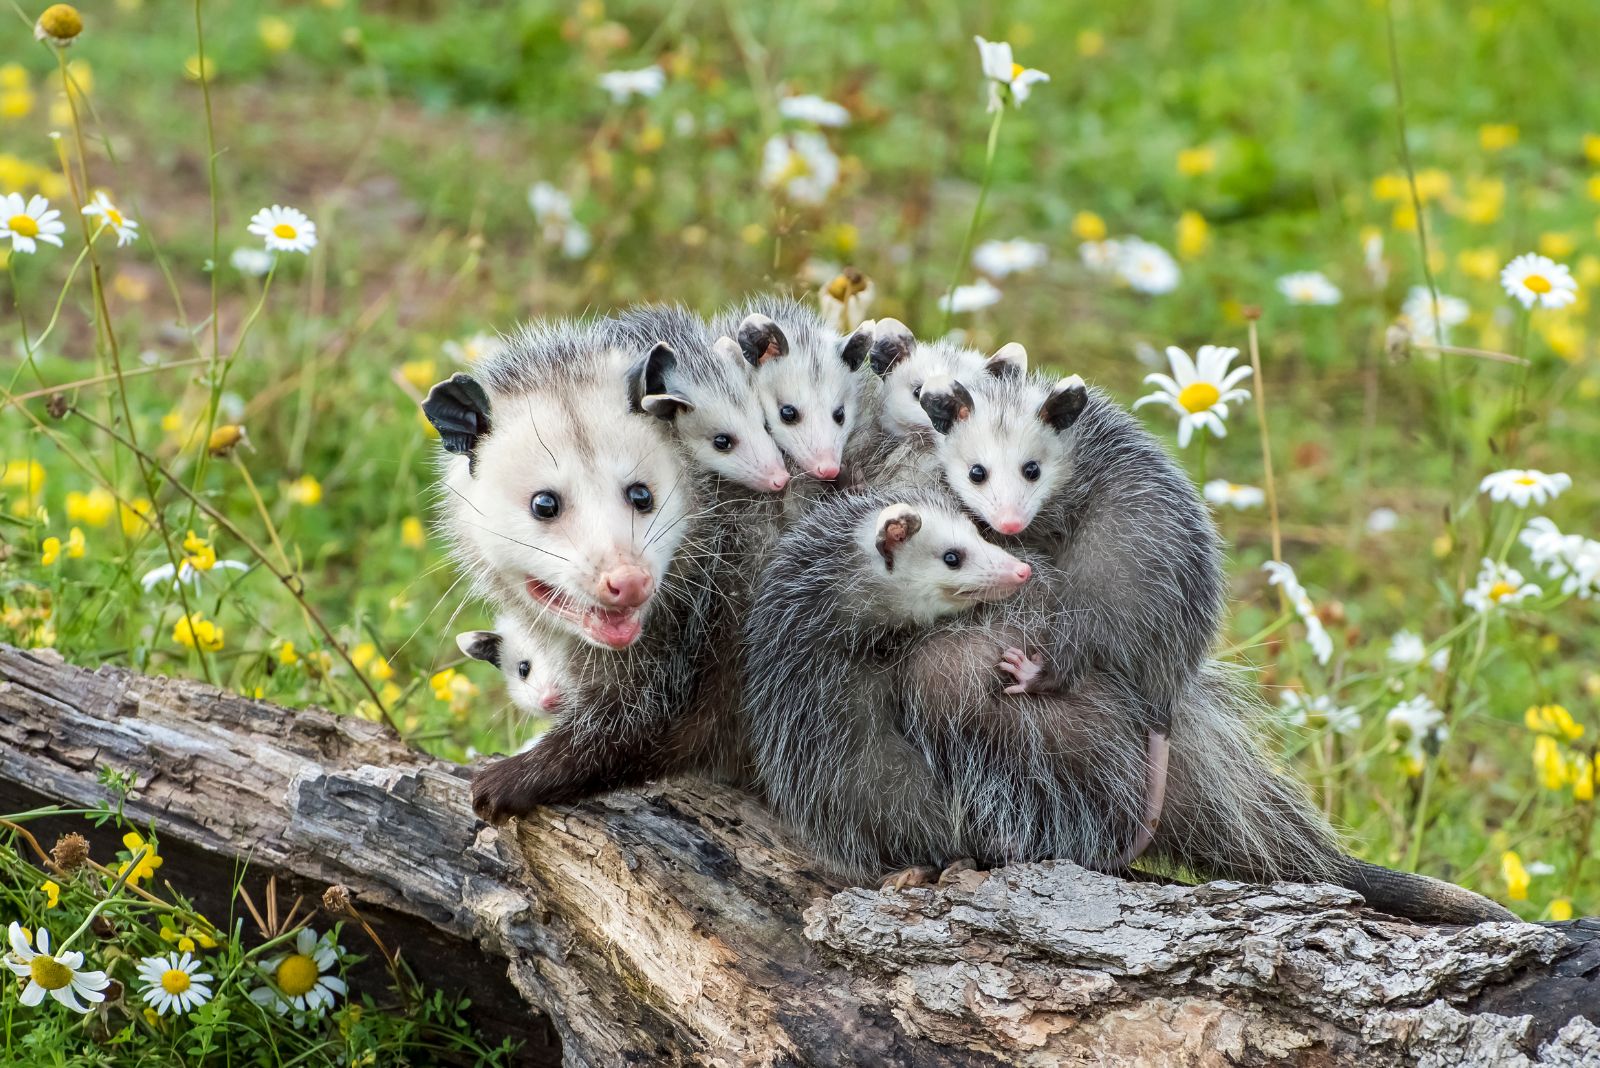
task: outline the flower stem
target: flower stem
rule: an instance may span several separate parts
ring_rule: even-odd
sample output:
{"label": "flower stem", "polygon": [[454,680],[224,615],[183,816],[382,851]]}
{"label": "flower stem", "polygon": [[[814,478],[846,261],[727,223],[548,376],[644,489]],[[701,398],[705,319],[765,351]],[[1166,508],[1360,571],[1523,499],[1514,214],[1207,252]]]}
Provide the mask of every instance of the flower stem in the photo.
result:
{"label": "flower stem", "polygon": [[1003,102],[995,110],[988,134],[984,169],[977,200],[956,261],[951,283],[945,296],[945,312],[941,333],[948,334],[951,328],[954,313],[953,294],[966,269],[992,178],[993,165],[997,150],[999,134],[1006,110]]}

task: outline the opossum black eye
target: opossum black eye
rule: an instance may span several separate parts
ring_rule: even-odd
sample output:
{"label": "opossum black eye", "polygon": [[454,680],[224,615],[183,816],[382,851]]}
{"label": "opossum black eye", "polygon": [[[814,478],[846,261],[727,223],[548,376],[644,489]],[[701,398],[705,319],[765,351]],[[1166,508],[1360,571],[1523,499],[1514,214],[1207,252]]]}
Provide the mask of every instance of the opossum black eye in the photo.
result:
{"label": "opossum black eye", "polygon": [[542,520],[552,520],[561,512],[561,502],[559,496],[553,492],[546,490],[536,493],[532,498],[530,504],[530,510],[535,517]]}
{"label": "opossum black eye", "polygon": [[964,555],[961,551],[954,549],[950,549],[944,553],[942,559],[946,566],[951,569],[959,569],[963,563]]}
{"label": "opossum black eye", "polygon": [[833,422],[840,426],[844,425],[845,419],[845,410],[843,405],[834,409],[832,413]]}
{"label": "opossum black eye", "polygon": [[982,464],[975,464],[970,467],[968,472],[970,481],[975,484],[981,484],[986,481],[988,474],[987,470]]}
{"label": "opossum black eye", "polygon": [[531,662],[527,660],[518,661],[517,668],[517,673],[520,680],[527,680],[531,672]]}
{"label": "opossum black eye", "polygon": [[642,513],[649,513],[653,508],[654,503],[652,491],[643,483],[635,483],[626,488],[625,492],[626,498],[635,509]]}
{"label": "opossum black eye", "polygon": [[1029,460],[1022,465],[1021,472],[1024,478],[1030,482],[1038,480],[1041,474],[1041,467],[1037,461]]}
{"label": "opossum black eye", "polygon": [[799,422],[800,414],[796,406],[786,404],[780,407],[779,412],[780,420],[787,425],[792,425]]}
{"label": "opossum black eye", "polygon": [[913,398],[920,401],[922,390],[922,383],[918,382],[913,388],[912,393]]}
{"label": "opossum black eye", "polygon": [[712,439],[713,448],[720,452],[728,452],[734,447],[735,443],[734,439],[728,434],[717,434]]}

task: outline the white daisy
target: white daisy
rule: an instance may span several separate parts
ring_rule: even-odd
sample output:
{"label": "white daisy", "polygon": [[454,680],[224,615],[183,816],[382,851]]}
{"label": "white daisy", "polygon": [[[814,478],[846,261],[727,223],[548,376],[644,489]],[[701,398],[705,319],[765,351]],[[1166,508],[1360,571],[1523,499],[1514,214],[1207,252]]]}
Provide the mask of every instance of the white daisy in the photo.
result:
{"label": "white daisy", "polygon": [[1166,350],[1173,376],[1154,372],[1144,378],[1145,383],[1158,386],[1158,392],[1142,397],[1132,406],[1136,409],[1149,402],[1167,405],[1179,415],[1178,442],[1180,447],[1187,447],[1196,429],[1209,428],[1216,437],[1226,437],[1225,424],[1229,404],[1249,398],[1249,391],[1236,385],[1253,372],[1248,364],[1229,371],[1228,364],[1240,353],[1236,347],[1201,346],[1194,361],[1181,349],[1170,345]]}
{"label": "white daisy", "polygon": [[967,313],[991,306],[997,303],[1002,297],[1001,291],[985,279],[980,279],[973,284],[957,286],[954,290],[939,298],[938,303],[939,310],[955,314]]}
{"label": "white daisy", "polygon": [[565,224],[573,219],[572,199],[567,194],[548,182],[540,181],[530,186],[527,196],[528,202],[537,222],[543,226],[554,224]]}
{"label": "white daisy", "polygon": [[568,259],[580,259],[586,256],[592,247],[592,240],[588,230],[580,223],[572,222],[564,230],[561,236],[560,246],[562,255]]}
{"label": "white daisy", "polygon": [[262,277],[269,273],[275,261],[275,254],[265,249],[250,247],[238,247],[230,254],[229,261],[231,266],[242,273],[255,277]]}
{"label": "white daisy", "polygon": [[824,127],[845,127],[851,120],[850,112],[843,106],[816,95],[807,94],[787,97],[778,102],[778,111],[783,117]]}
{"label": "white daisy", "polygon": [[98,191],[91,202],[82,209],[84,215],[102,219],[104,224],[111,227],[117,236],[117,247],[122,247],[137,239],[139,222],[126,218],[103,191]]}
{"label": "white daisy", "polygon": [[49,203],[43,196],[35,195],[25,201],[21,194],[13,192],[0,197],[0,240],[11,239],[13,253],[36,253],[39,240],[62,248],[63,242],[60,236],[65,230],[58,210],[49,208]]}
{"label": "white daisy", "polygon": [[1365,525],[1368,532],[1374,534],[1383,534],[1391,532],[1398,527],[1400,520],[1398,513],[1393,508],[1379,507],[1372,510],[1367,517]]}
{"label": "white daisy", "polygon": [[654,65],[637,70],[605,72],[598,77],[599,86],[611,95],[613,104],[623,104],[635,95],[647,98],[656,97],[664,87],[666,79],[664,71],[658,66]]}
{"label": "white daisy", "polygon": [[1124,282],[1137,292],[1154,295],[1164,294],[1175,290],[1182,276],[1176,260],[1161,246],[1136,238],[1125,238],[1116,243],[1115,271]]}
{"label": "white daisy", "polygon": [[1277,281],[1277,288],[1292,304],[1326,306],[1338,304],[1342,298],[1341,290],[1321,271],[1303,271],[1282,276]]}
{"label": "white daisy", "polygon": [[[75,1012],[86,1014],[93,1010],[89,1007],[104,1000],[103,993],[110,981],[104,971],[80,971],[84,959],[82,953],[75,951],[50,953],[50,934],[42,927],[36,931],[37,950],[30,941],[29,933],[18,922],[12,922],[8,929],[10,949],[3,962],[17,978],[27,981],[20,998],[21,1005],[32,1007],[41,1003],[46,994]],[[91,1004],[86,1005],[79,1001],[79,997]]]}
{"label": "white daisy", "polygon": [[1079,247],[1080,257],[1085,266],[1095,273],[1106,274],[1116,272],[1123,255],[1123,242],[1117,239],[1105,239],[1107,240],[1083,242]]}
{"label": "white daisy", "polygon": [[1440,293],[1436,298],[1426,286],[1415,286],[1410,291],[1400,310],[1413,338],[1425,342],[1436,342],[1442,334],[1444,343],[1448,343],[1450,329],[1465,322],[1470,317],[1470,306],[1460,298]]}
{"label": "white daisy", "polygon": [[1519,536],[1519,540],[1528,548],[1535,564],[1543,568],[1550,578],[1560,580],[1563,593],[1587,599],[1600,595],[1600,542],[1577,535],[1565,535],[1546,517],[1532,518]]}
{"label": "white daisy", "polygon": [[1280,699],[1287,721],[1296,726],[1316,728],[1326,728],[1337,734],[1348,735],[1358,731],[1361,725],[1360,712],[1353,706],[1337,706],[1329,695],[1322,695],[1309,699],[1299,691],[1284,690]]}
{"label": "white daisy", "polygon": [[477,333],[460,340],[446,340],[441,346],[444,353],[458,363],[471,367],[496,354],[500,351],[504,343],[501,338],[484,333]]}
{"label": "white daisy", "polygon": [[258,211],[251,220],[247,231],[264,239],[266,249],[277,252],[290,252],[307,253],[317,245],[316,226],[305,214],[294,208],[278,204]]}
{"label": "white daisy", "polygon": [[1513,259],[1501,272],[1501,282],[1507,293],[1527,308],[1531,308],[1537,303],[1544,308],[1559,308],[1575,302],[1577,294],[1577,285],[1568,267],[1537,253],[1526,253]]}
{"label": "white daisy", "polygon": [[1281,587],[1306,630],[1308,641],[1318,662],[1324,665],[1328,663],[1333,651],[1332,641],[1316,612],[1314,605],[1289,564],[1278,561],[1266,561],[1262,567],[1268,574],[1270,583]]}
{"label": "white daisy", "polygon": [[196,568],[185,558],[176,570],[171,563],[162,564],[145,573],[140,580],[142,587],[147,593],[162,583],[171,582],[173,590],[181,583],[199,589],[202,574],[219,570],[250,571],[250,566],[244,562],[222,559],[217,559],[207,568]]}
{"label": "white daisy", "polygon": [[1257,487],[1232,483],[1226,480],[1217,479],[1207,482],[1203,489],[1204,497],[1208,502],[1221,506],[1230,506],[1238,510],[1246,510],[1262,506],[1265,501],[1264,491]]}
{"label": "white daisy", "polygon": [[1042,266],[1048,260],[1048,250],[1044,244],[1019,238],[1008,240],[993,240],[982,243],[973,251],[973,265],[983,273],[997,279],[1006,277],[1014,273],[1030,271]]}
{"label": "white daisy", "polygon": [[336,997],[347,994],[347,985],[338,975],[329,974],[337,965],[341,955],[330,931],[320,939],[311,928],[302,928],[297,934],[292,952],[274,957],[260,967],[267,984],[249,992],[251,1000],[282,1015],[295,1012],[298,1016],[319,1017],[333,1004]]}
{"label": "white daisy", "polygon": [[1533,504],[1542,505],[1558,496],[1572,485],[1571,477],[1564,473],[1547,474],[1538,470],[1506,469],[1486,476],[1480,481],[1479,493],[1486,493],[1496,502],[1510,502],[1523,509]]}
{"label": "white daisy", "polygon": [[1464,592],[1463,599],[1464,603],[1479,612],[1485,613],[1504,606],[1514,605],[1541,592],[1539,586],[1525,582],[1520,572],[1506,565],[1484,557],[1475,587]]}
{"label": "white daisy", "polygon": [[1049,77],[1045,72],[1015,64],[1011,45],[1006,42],[991,42],[976,35],[974,39],[979,49],[982,71],[990,86],[989,111],[997,111],[1008,101],[1019,107],[1029,97],[1032,85],[1050,81]]}
{"label": "white daisy", "polygon": [[1419,765],[1423,762],[1425,746],[1430,740],[1436,745],[1448,736],[1448,730],[1443,724],[1444,717],[1442,712],[1427,695],[1419,695],[1395,706],[1386,714],[1386,725],[1396,733],[1410,757]]}
{"label": "white daisy", "polygon": [[818,205],[824,202],[839,179],[840,163],[824,136],[811,130],[771,137],[764,145],[761,180],[764,186],[780,190],[790,199],[802,204]]}
{"label": "white daisy", "polygon": [[209,973],[200,972],[201,962],[188,952],[172,952],[166,956],[145,957],[138,963],[137,971],[145,985],[140,997],[160,1015],[166,1015],[169,1011],[176,1015],[180,1015],[204,1004],[212,998],[212,991],[208,984],[214,981]]}
{"label": "white daisy", "polygon": [[1392,637],[1387,654],[1390,661],[1403,666],[1409,667],[1419,665],[1426,657],[1426,643],[1420,635],[1409,631],[1399,631]]}
{"label": "white daisy", "polygon": [[1428,658],[1429,666],[1437,673],[1442,673],[1448,668],[1450,660],[1450,650],[1448,646],[1440,649]]}

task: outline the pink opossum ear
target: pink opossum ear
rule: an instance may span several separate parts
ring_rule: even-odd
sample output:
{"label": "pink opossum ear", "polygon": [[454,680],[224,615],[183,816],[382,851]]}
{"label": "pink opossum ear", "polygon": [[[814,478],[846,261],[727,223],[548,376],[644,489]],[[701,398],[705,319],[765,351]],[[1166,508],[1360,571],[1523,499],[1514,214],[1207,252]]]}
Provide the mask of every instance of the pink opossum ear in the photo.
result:
{"label": "pink opossum ear", "polygon": [[900,321],[891,317],[875,321],[869,359],[873,372],[881,377],[886,375],[898,364],[908,358],[915,344],[913,333]]}
{"label": "pink opossum ear", "polygon": [[490,403],[487,394],[481,385],[466,373],[456,373],[449,379],[433,385],[421,406],[426,417],[438,432],[444,448],[450,452],[472,456],[479,437],[488,434],[490,427],[489,413]]}
{"label": "pink opossum ear", "polygon": [[877,528],[876,547],[885,562],[886,570],[893,571],[895,553],[919,531],[922,523],[920,516],[909,504],[897,503],[882,508],[877,518]]}
{"label": "pink opossum ear", "polygon": [[760,367],[773,360],[787,355],[789,351],[789,341],[779,326],[769,317],[758,313],[749,315],[740,323],[737,333],[737,341],[746,360],[754,367]]}
{"label": "pink opossum ear", "polygon": [[1073,375],[1056,383],[1039,410],[1039,417],[1057,432],[1066,431],[1077,419],[1087,404],[1087,392],[1083,379],[1077,375]]}
{"label": "pink opossum ear", "polygon": [[933,375],[923,384],[919,399],[919,403],[927,415],[934,429],[941,434],[948,434],[955,424],[970,417],[975,405],[974,398],[961,382],[945,374]]}

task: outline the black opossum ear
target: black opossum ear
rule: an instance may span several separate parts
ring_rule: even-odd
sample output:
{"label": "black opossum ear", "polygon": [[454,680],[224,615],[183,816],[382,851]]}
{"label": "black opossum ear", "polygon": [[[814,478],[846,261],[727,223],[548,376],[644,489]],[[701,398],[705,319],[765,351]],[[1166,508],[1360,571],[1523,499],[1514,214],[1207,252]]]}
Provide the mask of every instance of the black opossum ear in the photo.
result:
{"label": "black opossum ear", "polygon": [[1056,383],[1039,410],[1040,418],[1058,432],[1064,431],[1074,423],[1082,412],[1087,402],[1086,386],[1080,376],[1073,375]]}
{"label": "black opossum ear", "polygon": [[947,375],[940,374],[930,377],[923,385],[919,400],[934,429],[941,434],[947,434],[956,423],[969,418],[975,405],[973,397],[963,384]]}
{"label": "black opossum ear", "polygon": [[852,372],[859,370],[874,342],[875,323],[871,320],[865,320],[851,334],[839,341],[838,350],[841,359]]}
{"label": "black opossum ear", "polygon": [[627,370],[625,379],[630,410],[636,413],[647,413],[669,421],[681,413],[693,410],[693,405],[685,398],[668,390],[665,379],[677,366],[676,352],[666,343],[659,343]]}
{"label": "black opossum ear", "polygon": [[789,351],[789,341],[779,326],[769,317],[758,313],[747,316],[738,327],[737,341],[746,360],[754,367],[759,367],[770,361],[787,355]]}
{"label": "black opossum ear", "polygon": [[1027,354],[1025,349],[1020,343],[1010,342],[1000,348],[984,363],[984,371],[997,378],[1008,378],[1025,374],[1027,367]]}
{"label": "black opossum ear", "polygon": [[885,562],[886,569],[892,571],[894,567],[894,554],[921,529],[920,515],[908,504],[899,503],[886,506],[877,516],[877,528],[876,547]]}
{"label": "black opossum ear", "polygon": [[470,658],[487,662],[497,667],[500,667],[501,637],[496,631],[480,630],[460,633],[456,637],[456,642],[462,653]]}
{"label": "black opossum ear", "polygon": [[449,379],[434,385],[421,405],[424,414],[437,431],[446,450],[450,452],[471,455],[480,436],[487,434],[490,428],[489,399],[483,387],[467,374],[458,372]]}
{"label": "black opossum ear", "polygon": [[909,357],[915,342],[912,332],[901,321],[891,318],[877,320],[869,358],[873,372],[881,377],[886,375],[900,362]]}

